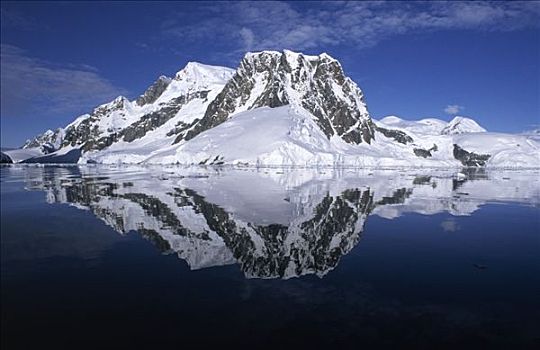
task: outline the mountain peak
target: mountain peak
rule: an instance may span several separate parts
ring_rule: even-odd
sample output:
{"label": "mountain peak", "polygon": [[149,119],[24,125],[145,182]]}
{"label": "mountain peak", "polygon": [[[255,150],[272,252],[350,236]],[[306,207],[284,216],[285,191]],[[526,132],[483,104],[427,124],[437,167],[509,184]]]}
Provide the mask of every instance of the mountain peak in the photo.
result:
{"label": "mountain peak", "polygon": [[247,52],[244,56],[244,58],[248,58],[262,56],[266,55],[271,56],[276,56],[281,55],[281,52],[280,51],[270,50],[261,50],[263,51],[259,51]]}
{"label": "mountain peak", "polygon": [[223,82],[223,80],[227,80],[232,74],[235,71],[227,67],[207,65],[197,62],[189,61],[183,69],[177,72],[174,79],[180,81],[195,81],[204,83],[205,82],[211,83],[212,82]]}
{"label": "mountain peak", "polygon": [[448,135],[466,133],[483,132],[488,131],[482,127],[474,120],[467,117],[459,116],[455,116],[441,132],[442,135]]}
{"label": "mountain peak", "polygon": [[322,60],[338,61],[327,53],[325,52],[318,55],[308,55],[301,52],[297,52],[286,49],[282,50],[284,51],[266,50],[255,52],[247,52],[244,57],[244,59],[251,59],[264,56],[279,57],[284,56],[288,60],[296,60],[301,57],[309,61]]}
{"label": "mountain peak", "polygon": [[[259,107],[278,107],[290,104],[309,111],[314,117],[328,139],[336,136],[348,143],[370,142],[374,135],[373,126],[360,89],[350,78],[346,77],[339,62],[325,53],[315,56],[306,55],[288,50],[282,52],[274,51],[248,52],[245,56],[235,74],[215,100],[209,106],[204,116],[196,127],[189,131],[184,139],[188,140],[203,131],[222,123],[234,114]],[[184,137],[180,136],[178,142]]]}
{"label": "mountain peak", "polygon": [[335,61],[340,62],[338,61],[330,55],[328,53],[324,52],[322,53],[317,57],[324,59]]}
{"label": "mountain peak", "polygon": [[123,108],[128,104],[131,102],[125,97],[123,96],[118,96],[112,101],[101,105],[95,108],[94,111],[111,111],[118,110]]}
{"label": "mountain peak", "polygon": [[162,75],[136,100],[137,105],[142,106],[148,104],[154,103],[163,93],[165,91],[172,81],[172,79],[163,75]]}

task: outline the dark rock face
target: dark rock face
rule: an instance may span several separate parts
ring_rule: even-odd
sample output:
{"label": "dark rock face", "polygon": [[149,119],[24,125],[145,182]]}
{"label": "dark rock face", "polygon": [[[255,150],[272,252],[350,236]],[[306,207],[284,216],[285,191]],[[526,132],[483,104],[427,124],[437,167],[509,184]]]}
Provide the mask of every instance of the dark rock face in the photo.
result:
{"label": "dark rock face", "polygon": [[387,205],[400,204],[404,203],[407,198],[413,193],[413,190],[409,188],[402,188],[395,190],[392,196],[387,197],[383,197],[381,200],[376,203],[375,202],[375,206]]}
{"label": "dark rock face", "polygon": [[487,154],[478,154],[471,152],[469,152],[460,147],[456,144],[454,144],[453,154],[455,159],[459,160],[464,166],[470,166],[475,167],[480,166],[484,166],[491,156]]}
{"label": "dark rock face", "polygon": [[420,157],[427,158],[432,156],[430,151],[428,150],[418,148],[414,148],[413,151],[416,156]]}
{"label": "dark rock face", "polygon": [[118,137],[123,137],[123,141],[130,142],[146,135],[147,132],[158,128],[176,115],[184,105],[196,98],[204,99],[207,98],[209,91],[199,91],[185,95],[182,95],[173,99],[162,108],[154,112],[145,115],[136,122],[121,131]]}
{"label": "dark rock face", "polygon": [[49,143],[45,143],[40,146],[40,150],[45,154],[47,154],[55,152],[57,150],[53,145]]}
{"label": "dark rock face", "polygon": [[125,107],[123,103],[127,101],[123,99],[110,105],[99,107],[88,117],[75,126],[67,129],[64,141],[63,146],[71,145],[72,146],[80,145],[83,151],[97,150],[101,150],[120,140],[130,142],[143,137],[150,131],[154,130],[161,126],[176,115],[184,105],[197,98],[206,99],[209,91],[196,91],[175,98],[165,104],[159,109],[153,112],[144,115],[138,120],[124,129],[104,135],[99,129],[98,125],[100,118],[115,111],[122,111]]}
{"label": "dark rock face", "polygon": [[376,131],[380,132],[381,133],[385,136],[389,138],[392,138],[398,142],[404,144],[410,143],[414,142],[413,138],[408,135],[404,132],[400,130],[381,128],[383,127],[376,127]]}
{"label": "dark rock face", "polygon": [[168,241],[167,241],[160,236],[158,232],[152,229],[147,229],[143,227],[141,227],[138,231],[141,236],[152,243],[160,252],[167,253],[171,251],[171,247]]}
{"label": "dark rock face", "polygon": [[425,158],[432,157],[432,153],[430,153],[438,150],[438,148],[436,144],[434,144],[433,147],[427,150],[419,148],[414,148],[413,151],[416,156]]}
{"label": "dark rock face", "polygon": [[142,193],[128,193],[120,197],[125,198],[141,206],[142,209],[150,216],[156,218],[166,227],[172,228],[174,230],[174,234],[181,236],[192,236],[204,240],[210,239],[205,231],[201,234],[197,234],[184,227],[169,207],[159,199]]}
{"label": "dark rock face", "polygon": [[10,156],[2,152],[0,152],[0,163],[4,164],[13,163],[13,161]]}
{"label": "dark rock face", "polygon": [[157,81],[146,90],[143,95],[140,96],[136,101],[137,105],[142,106],[148,104],[154,103],[163,93],[169,85],[171,83],[172,79],[164,76],[160,76]]}
{"label": "dark rock face", "polygon": [[174,142],[174,143],[178,143],[182,140],[184,136],[184,132],[189,129],[190,129],[199,122],[200,118],[196,118],[189,124],[182,122],[181,121],[176,124],[174,128],[167,133],[167,136],[178,135]]}
{"label": "dark rock face", "polygon": [[188,140],[202,132],[218,125],[227,120],[231,114],[241,111],[266,106],[271,108],[291,104],[302,107],[314,115],[319,126],[328,138],[336,135],[343,138],[346,142],[357,144],[363,142],[369,143],[374,137],[374,127],[363,100],[363,94],[353,81],[345,76],[339,62],[325,54],[318,56],[306,56],[285,51],[281,52],[262,52],[245,56],[235,74],[216,98],[209,106],[203,118],[182,137],[177,138],[177,142],[183,139]]}
{"label": "dark rock face", "polygon": [[431,184],[431,176],[416,176],[414,180],[413,181],[413,185],[424,185]]}
{"label": "dark rock face", "polygon": [[112,102],[98,107],[87,117],[75,126],[71,126],[66,129],[62,147],[69,146],[81,146],[84,151],[95,149],[102,149],[108,146],[117,140],[117,138],[115,134],[105,137],[102,136],[98,124],[101,119],[112,112],[119,111],[121,115],[124,114],[125,105],[128,101],[123,97],[119,97]]}

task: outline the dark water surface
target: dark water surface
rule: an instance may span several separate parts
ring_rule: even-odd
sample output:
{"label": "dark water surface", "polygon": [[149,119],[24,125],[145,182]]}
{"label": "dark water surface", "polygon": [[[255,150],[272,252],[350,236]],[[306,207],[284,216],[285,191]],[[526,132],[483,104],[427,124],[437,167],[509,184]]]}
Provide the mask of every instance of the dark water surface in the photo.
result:
{"label": "dark water surface", "polygon": [[1,349],[56,348],[154,348],[228,347],[368,348],[379,347],[454,348],[458,346],[511,349],[540,347],[540,179],[537,171],[478,172],[431,170],[352,170],[214,169],[159,167],[1,167]]}

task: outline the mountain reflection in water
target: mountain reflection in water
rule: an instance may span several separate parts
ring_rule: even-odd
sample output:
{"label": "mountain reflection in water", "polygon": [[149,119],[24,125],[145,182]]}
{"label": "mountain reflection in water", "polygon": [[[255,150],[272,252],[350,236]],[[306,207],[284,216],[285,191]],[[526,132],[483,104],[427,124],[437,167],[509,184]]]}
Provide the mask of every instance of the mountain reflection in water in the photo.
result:
{"label": "mountain reflection in water", "polygon": [[[470,215],[485,203],[497,201],[514,202],[537,206],[540,202],[540,182],[537,172],[487,172],[480,170],[463,171],[459,175],[454,171],[432,169],[413,171],[397,170],[307,169],[236,169],[157,167],[61,167],[47,166],[3,169],[14,174],[22,172],[29,190],[45,190],[48,203],[68,203],[82,209],[86,209],[121,234],[136,231],[151,242],[163,253],[175,253],[193,269],[232,264],[238,264],[247,278],[288,278],[311,274],[323,277],[337,266],[341,258],[360,242],[367,218],[372,215],[391,219],[406,213],[432,214],[447,212],[454,216]],[[445,231],[460,229],[451,220],[442,224]]]}

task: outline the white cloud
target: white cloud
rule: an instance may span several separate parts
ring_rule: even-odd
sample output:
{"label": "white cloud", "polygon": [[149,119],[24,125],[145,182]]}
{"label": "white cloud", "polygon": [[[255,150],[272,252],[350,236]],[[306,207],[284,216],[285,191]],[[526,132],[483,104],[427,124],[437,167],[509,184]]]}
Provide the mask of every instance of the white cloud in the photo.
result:
{"label": "white cloud", "polygon": [[247,51],[251,50],[255,41],[255,38],[253,33],[250,29],[243,27],[239,30],[239,34],[241,37],[243,41],[243,45],[244,47]]}
{"label": "white cloud", "polygon": [[359,47],[372,46],[389,37],[401,34],[428,31],[462,29],[493,31],[508,31],[530,26],[538,26],[540,22],[540,2],[437,2],[393,2],[370,1],[366,2],[339,2],[313,3],[306,9],[299,3],[267,2],[217,2],[210,5],[199,6],[193,11],[217,13],[217,16],[208,16],[194,24],[189,22],[190,18],[201,18],[200,13],[197,17],[192,13],[181,13],[163,23],[163,33],[187,40],[211,39],[218,41],[225,39],[240,51],[248,47],[252,50],[288,48],[298,50],[312,49],[344,44]]}
{"label": "white cloud", "polygon": [[75,115],[89,110],[93,107],[126,92],[125,90],[116,86],[106,79],[100,76],[96,68],[86,65],[80,65],[68,64],[59,66],[50,62],[27,56],[23,50],[15,46],[1,44],[1,117],[24,117],[30,114],[49,115],[56,113],[71,114]]}
{"label": "white cloud", "polygon": [[447,106],[444,110],[445,113],[451,115],[455,115],[459,113],[461,111],[465,109],[465,107],[458,105],[447,105]]}

